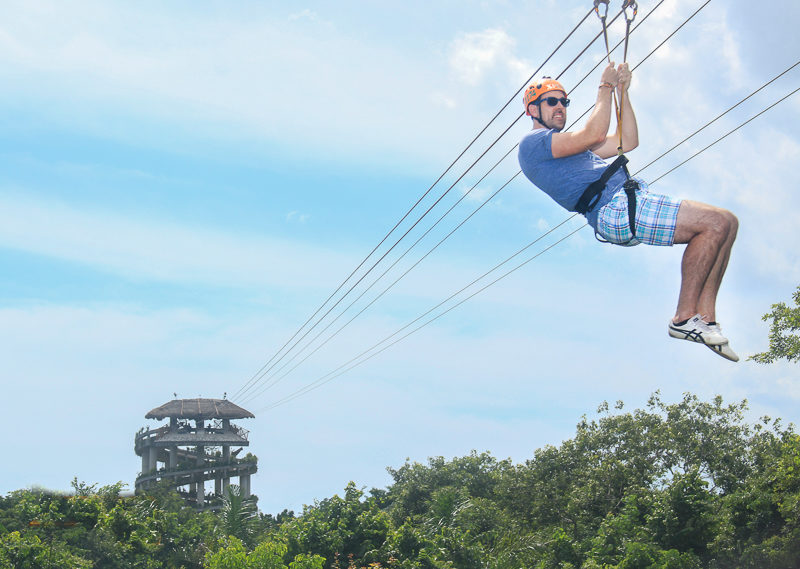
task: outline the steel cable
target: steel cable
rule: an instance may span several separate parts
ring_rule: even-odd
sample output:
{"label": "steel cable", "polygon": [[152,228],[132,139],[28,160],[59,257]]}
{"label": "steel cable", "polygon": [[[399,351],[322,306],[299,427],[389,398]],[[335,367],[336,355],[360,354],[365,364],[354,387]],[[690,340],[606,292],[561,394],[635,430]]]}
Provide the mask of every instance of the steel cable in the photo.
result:
{"label": "steel cable", "polygon": [[[403,274],[384,290],[366,306],[360,311],[343,326],[341,327],[319,345],[309,354],[301,360],[298,364],[293,367],[288,371],[273,381],[267,383],[260,388],[257,393],[248,395],[247,400],[251,400],[256,397],[262,393],[269,387],[273,385],[279,381],[289,373],[298,367],[299,364],[304,362],[312,355],[315,353],[324,345],[340,332],[351,322],[358,316],[361,314],[370,306],[381,297],[393,286],[401,279],[412,269],[415,267],[455,231],[455,228],[442,240],[436,245],[410,268],[403,273]],[[403,254],[399,259],[398,259],[383,273],[363,292],[346,308],[331,322],[319,333],[313,338],[296,354],[273,374],[278,374],[284,369],[305,350],[315,341],[319,338],[321,334],[331,327],[333,323],[334,323],[361,298],[363,297],[365,293],[373,287],[381,278],[387,274],[389,270],[395,266],[410,250],[420,242],[422,238],[429,233],[431,229],[437,225],[458,203],[466,197],[466,194],[465,194],[442,216],[427,231],[408,249]],[[588,48],[590,46],[599,38],[602,32],[597,34],[590,44],[579,53],[567,66],[558,76],[559,77],[571,67],[585,52]],[[707,0],[707,2],[691,16],[686,20],[674,31],[663,41],[659,45],[656,49],[660,47],[670,38],[682,27],[702,9],[711,0]],[[664,0],[660,0],[653,9],[649,11],[629,33],[633,33],[639,26],[643,24],[652,13],[662,4]],[[463,177],[486,153],[485,151],[479,159],[474,162],[470,167],[456,182],[460,181]],[[502,135],[495,140],[490,147],[490,148],[503,137],[508,130],[508,127]],[[525,113],[521,113],[519,117],[509,126],[509,128],[519,120]],[[622,41],[619,41],[612,50],[612,51],[621,45]],[[463,220],[456,228],[457,229],[467,221]],[[617,14],[612,22],[623,13],[622,11]],[[656,50],[652,50],[645,58],[646,59]],[[508,180],[501,188],[506,186],[512,180]],[[516,145],[509,150],[506,156],[516,147]],[[468,219],[478,211],[476,210],[466,219]],[[519,171],[511,178],[518,176],[520,172]],[[497,165],[496,163],[489,172],[495,168]],[[478,209],[482,208],[486,202],[483,203]],[[487,172],[481,180],[487,176],[488,172]],[[449,192],[455,184],[448,189]],[[330,309],[326,314],[326,316],[330,313]],[[430,207],[428,211],[434,207],[432,206]],[[363,276],[359,281],[363,280]],[[641,62],[636,66],[641,65]],[[515,96],[520,92],[518,91]],[[584,80],[582,78],[581,82]],[[508,104],[506,102],[506,107]],[[380,259],[382,259],[386,256],[385,256]],[[474,189],[474,185],[472,189]]]}
{"label": "steel cable", "polygon": [[391,343],[385,346],[373,354],[366,357],[360,362],[345,369],[348,365],[352,364],[382,344],[387,342],[469,288],[474,285],[499,268],[528,249],[566,223],[578,214],[574,214],[557,225],[518,251],[453,294],[407,324],[392,334],[327,374],[260,411],[273,408],[278,405],[289,401],[320,386],[380,353],[419,330],[509,275],[586,226],[581,226],[544,249],[538,252],[509,271],[457,303]]}
{"label": "steel cable", "polygon": [[[288,402],[317,388],[362,364],[441,317],[524,266],[547,251],[562,243],[586,226],[585,224],[577,228],[471,294],[389,344],[370,354],[374,350],[391,339],[487,276],[578,215],[574,214],[565,219],[552,229],[524,247],[449,297],[401,328],[397,331],[327,374],[319,378],[313,382],[260,410],[261,411],[269,410]],[[679,164],[658,177],[651,184],[661,179],[723,140],[799,91],[800,86],[714,141]]]}
{"label": "steel cable", "polygon": [[800,64],[800,61],[798,61],[773,78],[729,108],[682,140],[634,173],[635,176],[689,140],[709,126],[746,101],[756,94]]}
{"label": "steel cable", "polygon": [[[493,193],[455,227],[420,258],[341,327],[334,332],[296,365],[273,381],[269,381],[261,387],[257,393],[251,394],[245,402],[251,400],[282,379],[325,345],[342,331],[359,316],[382,297],[411,271],[417,266],[488,203],[514,179],[515,175]],[[517,146],[513,147],[501,158],[430,227],[380,275],[312,339],[274,373],[278,374],[301,354],[350,309],[385,276],[415,247],[425,238],[436,225],[440,222],[480,184]]]}
{"label": "steel cable", "polygon": [[[289,401],[327,382],[357,366],[385,350],[414,332],[425,326],[434,320],[442,316],[464,302],[510,274],[551,248],[565,240],[583,227],[582,226],[535,255],[489,284],[459,302],[412,331],[376,352],[368,356],[358,363],[352,363],[354,362],[398,334],[418,321],[423,318],[428,314],[468,288],[498,268],[503,265],[540,240],[544,235],[510,257],[456,293],[455,293],[419,317],[396,332],[354,358],[343,364],[331,372],[308,385],[276,402],[266,409],[270,409]],[[654,183],[695,157],[719,142],[737,130],[738,130],[756,118],[772,108],[798,91],[800,88],[798,88],[741,124],[713,142],[704,148],[673,168],[652,182]],[[698,132],[702,130],[722,116],[726,114],[759,91],[776,80],[783,75],[799,64],[799,61],[786,70],[740,101],[716,118],[711,121],[706,125],[691,135],[657,158],[656,161],[688,140]],[[560,223],[555,229],[559,227],[576,216],[572,215]],[[646,59],[650,57],[655,50],[653,50],[634,68],[639,67]],[[697,13],[701,9],[711,1],[709,0],[699,8],[689,19],[693,18]],[[517,172],[504,186],[516,177],[521,172]],[[662,46],[666,40],[660,44],[656,49]],[[680,29],[686,22],[686,21],[677,28]],[[677,30],[674,31],[667,39],[673,35]],[[645,167],[645,168],[652,164],[655,160]],[[497,192],[490,197],[491,200]],[[423,260],[419,260],[414,266]],[[434,249],[442,242],[441,240]],[[458,226],[463,224],[466,220]],[[369,305],[361,311],[366,309]]]}
{"label": "steel cable", "polygon": [[[299,343],[303,341],[308,334],[333,311],[344,298],[352,292],[375,267],[393,250],[395,246],[409,234],[423,218],[427,216],[440,202],[477,164],[508,132],[525,114],[523,111],[489,146],[460,176],[417,220],[372,266],[359,278],[357,282],[353,284],[347,292],[333,304],[319,320],[296,341],[292,346],[278,361],[284,357],[296,347]],[[257,381],[255,382],[246,389],[241,390],[237,393],[236,397],[243,397],[249,390],[254,388],[254,385],[270,374],[272,370],[278,362],[276,362],[267,369],[262,368],[257,376]],[[602,32],[596,35],[562,71],[557,77],[561,77],[588,49],[599,38]],[[301,353],[311,345],[321,334],[320,333],[309,341],[304,347],[300,348],[300,352],[291,358],[289,362],[293,361]],[[454,207],[453,206],[443,215],[424,233],[422,237],[426,236]],[[521,91],[524,86],[524,84],[504,106],[504,110],[508,105]],[[334,320],[334,322],[346,312],[354,303],[354,301],[337,316]],[[422,239],[420,238],[404,253],[401,255],[400,260]],[[368,290],[389,271],[387,270],[374,281],[368,288]],[[526,84],[540,71],[544,64],[542,64],[526,82]],[[288,365],[287,362],[271,375],[274,375],[278,373]],[[611,23],[616,20],[619,16],[623,14],[622,10],[612,19]],[[269,380],[267,385],[274,385],[278,381],[269,382]],[[326,331],[333,323],[329,323],[325,328]],[[507,156],[517,145],[507,152],[505,156]],[[362,297],[364,293],[362,293],[356,300],[356,301]],[[389,268],[391,269],[399,260],[399,259]],[[265,389],[260,389],[258,393],[262,393]],[[461,197],[456,204],[462,200],[465,196]],[[660,1],[654,10],[662,3]],[[248,400],[252,399],[252,397],[248,395]],[[504,187],[509,183],[508,182],[502,186]],[[551,58],[552,54],[545,62]],[[563,45],[564,41],[559,45]],[[499,112],[495,117],[499,116]],[[327,343],[328,339],[324,342]]]}
{"label": "steel cable", "polygon": [[755,119],[768,111],[800,90],[800,87],[795,89],[777,101],[773,103],[755,115],[745,121],[696,153],[672,168],[657,178],[650,182],[650,186],[668,174],[687,163],[689,161],[727,137]]}
{"label": "steel cable", "polygon": [[[281,357],[280,355],[286,348],[323,309],[330,301],[345,285],[401,224],[464,155],[499,116],[514,100],[525,87],[528,82],[532,80],[554,55],[578,29],[592,13],[594,9],[590,9],[584,16],[533,73],[530,77],[490,120],[459,155],[396,224],[350,274],[308,319],[250,379],[234,394],[233,399],[241,396],[253,387],[253,384],[257,382],[274,367],[276,358],[281,359],[299,343],[307,335],[308,331],[298,340]],[[401,240],[407,235],[408,230],[364,275],[368,274],[394,247]],[[346,292],[334,306],[346,296],[362,281],[363,277]],[[330,313],[329,309],[311,328],[315,327]],[[429,208],[414,224],[412,228],[433,208]],[[438,204],[447,192],[444,193],[434,205]]]}

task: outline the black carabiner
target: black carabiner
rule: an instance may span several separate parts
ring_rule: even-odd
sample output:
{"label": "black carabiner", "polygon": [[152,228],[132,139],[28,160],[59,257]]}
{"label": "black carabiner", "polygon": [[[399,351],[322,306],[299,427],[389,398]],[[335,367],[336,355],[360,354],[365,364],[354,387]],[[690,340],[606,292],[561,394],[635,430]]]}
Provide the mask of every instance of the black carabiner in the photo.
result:
{"label": "black carabiner", "polygon": [[[624,13],[626,20],[626,26],[623,61],[627,61],[628,42],[632,23],[638,12],[638,6],[636,0],[623,0],[622,10]],[[631,11],[631,15],[629,17],[629,10]]]}
{"label": "black carabiner", "polygon": [[[610,56],[610,52],[608,40],[606,20],[607,20],[608,9],[610,0],[594,0],[594,10],[599,18],[602,24],[602,31],[608,59],[609,63],[611,62]],[[599,9],[600,4],[605,4],[605,11],[601,16]]]}
{"label": "black carabiner", "polygon": [[[638,6],[636,0],[623,0],[623,5],[622,9],[625,13],[626,21],[630,23],[634,20],[638,12]],[[632,11],[632,15],[628,18],[628,11],[629,7]]]}
{"label": "black carabiner", "polygon": [[[594,0],[594,10],[599,18],[605,20],[607,16],[609,4],[610,0]],[[600,15],[599,6],[601,4],[605,4],[605,9],[604,14]]]}

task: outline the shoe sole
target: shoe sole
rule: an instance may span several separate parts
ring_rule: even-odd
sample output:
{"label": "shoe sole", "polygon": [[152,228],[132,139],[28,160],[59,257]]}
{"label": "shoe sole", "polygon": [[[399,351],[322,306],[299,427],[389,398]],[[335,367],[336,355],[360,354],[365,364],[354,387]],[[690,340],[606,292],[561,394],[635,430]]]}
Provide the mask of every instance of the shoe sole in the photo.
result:
{"label": "shoe sole", "polygon": [[729,344],[725,343],[720,345],[710,345],[706,344],[706,346],[718,355],[730,361],[737,362],[740,360],[737,354],[731,350]]}
{"label": "shoe sole", "polygon": [[698,332],[694,329],[690,331],[672,328],[671,324],[668,328],[669,336],[676,339],[690,341],[703,344],[711,347],[725,344],[729,341],[721,337],[722,339],[718,341],[712,341],[703,337],[702,332]]}

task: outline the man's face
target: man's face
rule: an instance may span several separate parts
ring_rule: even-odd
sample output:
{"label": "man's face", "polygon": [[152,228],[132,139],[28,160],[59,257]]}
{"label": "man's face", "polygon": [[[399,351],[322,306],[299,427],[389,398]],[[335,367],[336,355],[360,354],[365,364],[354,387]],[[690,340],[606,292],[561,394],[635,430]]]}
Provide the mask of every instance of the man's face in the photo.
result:
{"label": "man's face", "polygon": [[567,95],[562,91],[558,90],[545,93],[539,98],[539,103],[532,108],[532,112],[537,112],[541,113],[539,116],[547,125],[556,130],[562,130],[566,124],[566,107],[560,101],[554,106],[550,106],[546,99],[551,98],[563,99]]}

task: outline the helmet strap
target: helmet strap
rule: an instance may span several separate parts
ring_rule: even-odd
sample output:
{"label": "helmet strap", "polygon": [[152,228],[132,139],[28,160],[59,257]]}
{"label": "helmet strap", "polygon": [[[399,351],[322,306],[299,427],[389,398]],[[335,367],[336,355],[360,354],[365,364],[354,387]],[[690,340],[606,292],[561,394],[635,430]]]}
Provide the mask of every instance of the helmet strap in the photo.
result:
{"label": "helmet strap", "polygon": [[[538,122],[544,127],[548,129],[553,129],[548,125],[539,117],[533,116],[532,115],[533,120]],[[539,112],[540,117],[541,116],[541,101],[536,101],[536,102],[531,103],[535,105]]]}
{"label": "helmet strap", "polygon": [[[534,121],[538,121],[542,126],[548,129],[553,130],[560,132],[560,129],[556,129],[546,124],[540,117],[536,117],[531,115]],[[534,102],[532,102],[537,108],[541,117],[541,100]]]}

